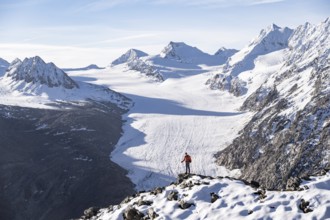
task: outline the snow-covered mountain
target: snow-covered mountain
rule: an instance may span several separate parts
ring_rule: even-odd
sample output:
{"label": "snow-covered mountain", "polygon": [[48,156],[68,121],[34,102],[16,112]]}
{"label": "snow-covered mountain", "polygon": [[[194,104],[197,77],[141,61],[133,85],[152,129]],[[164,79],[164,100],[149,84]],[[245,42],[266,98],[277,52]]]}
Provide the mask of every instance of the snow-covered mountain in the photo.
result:
{"label": "snow-covered mountain", "polygon": [[[4,104],[21,106],[36,107],[42,108],[45,107],[49,107],[47,103],[51,103],[61,101],[80,101],[88,99],[97,100],[109,101],[117,104],[126,110],[132,103],[125,97],[105,87],[81,82],[77,82],[72,79],[62,70],[52,63],[45,63],[39,56],[30,58],[26,58],[22,61],[16,58],[10,65],[5,74],[0,80],[0,104]],[[20,102],[21,99],[26,100],[26,102]]]}
{"label": "snow-covered mountain", "polygon": [[62,68],[63,71],[81,71],[88,70],[99,69],[103,69],[103,68],[98,66],[95,64],[91,64],[85,67],[77,68]]}
{"label": "snow-covered mountain", "polygon": [[169,78],[178,78],[191,75],[199,74],[206,71],[199,66],[203,65],[211,67],[223,64],[227,61],[230,56],[237,52],[237,50],[221,48],[215,55],[211,55],[204,52],[195,47],[190,46],[182,42],[170,42],[161,52],[159,55],[149,55],[141,51],[131,49],[110,64],[110,67],[115,67],[121,64],[126,65],[128,69],[140,72],[142,74],[154,79],[156,82],[161,82]]}
{"label": "snow-covered mountain", "polygon": [[110,65],[113,66],[125,63],[129,63],[141,57],[148,56],[148,54],[142,51],[135,49],[130,49],[124,54],[112,62]]}
{"label": "snow-covered mountain", "polygon": [[246,99],[242,107],[243,110],[251,110],[256,112],[253,118],[240,133],[239,137],[227,148],[217,155],[218,165],[224,165],[231,169],[240,169],[242,173],[241,177],[247,180],[255,180],[261,182],[266,188],[285,189],[291,178],[307,176],[330,166],[329,162],[330,154],[330,64],[330,18],[318,25],[307,24],[298,27],[291,36],[284,54],[285,59],[281,68],[269,75],[259,88]]}
{"label": "snow-covered mountain", "polygon": [[247,219],[251,220],[260,219],[271,219],[275,220],[290,219],[327,219],[330,206],[328,202],[330,195],[330,175],[328,172],[326,176],[316,177],[304,182],[300,187],[302,191],[290,192],[285,192],[269,191],[259,188],[255,185],[250,186],[240,181],[228,178],[219,177],[215,178],[206,176],[198,175],[186,176],[180,175],[177,181],[165,187],[159,187],[147,192],[141,192],[126,198],[120,204],[101,209],[94,207],[85,210],[84,215],[79,219],[105,220],[146,219],[186,219],[193,220],[206,219],[210,220],[229,219]]}
{"label": "snow-covered mountain", "polygon": [[18,59],[14,60],[10,65],[8,69],[5,74],[4,78],[10,78],[12,81],[11,85],[16,89],[22,84],[20,83],[30,84],[31,86],[42,85],[52,88],[53,87],[62,87],[68,89],[78,88],[78,86],[65,72],[58,68],[52,63],[46,63],[39,57],[37,56],[32,58],[26,58],[22,61]]}
{"label": "snow-covered mountain", "polygon": [[[96,204],[105,205],[109,202],[117,202],[123,199],[125,194],[134,192],[134,185],[126,176],[125,170],[109,160],[109,154],[113,149],[121,136],[123,123],[122,116],[133,104],[131,100],[107,87],[74,80],[52,63],[46,63],[39,57],[34,57],[12,62],[5,75],[0,78],[0,135],[1,139],[0,152],[1,169],[0,178],[0,202],[1,206],[0,219],[18,220],[23,219],[70,219],[80,214],[86,207]],[[104,187],[110,185],[108,193],[104,191]],[[19,212],[15,207],[20,207]],[[87,72],[92,70],[82,70]],[[113,192],[114,187],[117,191]]]}
{"label": "snow-covered mountain", "polygon": [[214,55],[219,57],[220,59],[221,57],[221,63],[225,63],[228,59],[228,58],[232,56],[239,51],[235,49],[228,49],[224,47],[221,47]]}
{"label": "snow-covered mountain", "polygon": [[248,71],[253,71],[256,66],[257,58],[263,55],[266,55],[271,53],[277,51],[284,49],[288,47],[288,40],[294,30],[287,28],[280,28],[274,24],[264,29],[263,29],[257,37],[251,41],[248,45],[238,52],[229,58],[226,63],[222,68],[220,72],[216,74],[210,79],[206,83],[212,89],[226,90],[231,92],[236,96],[244,95],[246,92],[246,86],[247,82],[238,76],[242,73]]}
{"label": "snow-covered mountain", "polygon": [[4,74],[6,70],[9,66],[10,65],[9,62],[8,62],[5,60],[1,58],[0,59],[0,77],[4,75],[2,74]]}
{"label": "snow-covered mountain", "polygon": [[195,47],[190,46],[182,42],[171,42],[161,51],[160,56],[161,58],[174,60],[181,63],[187,63],[211,65],[219,65],[226,61],[221,60],[217,56],[213,56],[202,51]]}

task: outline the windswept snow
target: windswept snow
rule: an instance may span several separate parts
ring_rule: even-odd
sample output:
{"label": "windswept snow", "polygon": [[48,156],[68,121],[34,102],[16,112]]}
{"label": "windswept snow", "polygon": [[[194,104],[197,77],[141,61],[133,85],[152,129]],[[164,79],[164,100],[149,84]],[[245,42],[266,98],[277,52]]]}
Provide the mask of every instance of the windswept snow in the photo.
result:
{"label": "windswept snow", "polygon": [[[123,202],[119,205],[112,206],[108,208],[101,209],[96,216],[91,219],[96,220],[123,220],[122,214],[127,210],[134,208],[146,216],[151,208],[159,216],[154,219],[183,219],[196,220],[205,219],[209,220],[230,219],[242,219],[246,220],[265,219],[277,220],[290,219],[313,219],[324,220],[329,219],[330,211],[330,175],[328,172],[325,176],[317,177],[313,177],[308,181],[304,181],[301,187],[303,191],[286,191],[282,192],[276,191],[265,191],[265,198],[263,198],[256,192],[260,191],[249,186],[240,181],[223,178],[213,178],[193,176],[179,184],[175,185],[173,184],[166,187],[159,193],[153,193],[147,192],[138,194],[134,197],[128,197],[127,202]],[[302,199],[309,203],[308,208],[313,211],[305,213],[299,208]],[[173,192],[177,192],[178,200],[169,201],[168,196]],[[180,208],[179,205],[181,201],[194,205],[185,209]],[[216,194],[219,198],[212,203],[210,193]],[[151,205],[141,205],[142,201],[151,202]]]}
{"label": "windswept snow", "polygon": [[[238,132],[250,118],[251,114],[237,111],[243,100],[225,92],[214,91],[210,90],[202,83],[209,77],[209,73],[202,74],[179,78],[168,79],[162,83],[156,83],[134,71],[128,71],[121,65],[103,70],[88,71],[79,73],[75,72],[69,73],[70,77],[84,78],[88,81],[107,86],[127,96],[135,102],[134,107],[127,113],[123,135],[111,155],[111,159],[129,171],[129,176],[136,185],[136,189],[149,189],[156,186],[165,185],[174,180],[177,174],[184,172],[184,165],[180,163],[185,152],[191,154],[193,161],[191,167],[192,172],[207,175],[229,175],[227,170],[216,165],[213,155],[221,149],[229,145]],[[239,171],[234,171],[231,175]]]}

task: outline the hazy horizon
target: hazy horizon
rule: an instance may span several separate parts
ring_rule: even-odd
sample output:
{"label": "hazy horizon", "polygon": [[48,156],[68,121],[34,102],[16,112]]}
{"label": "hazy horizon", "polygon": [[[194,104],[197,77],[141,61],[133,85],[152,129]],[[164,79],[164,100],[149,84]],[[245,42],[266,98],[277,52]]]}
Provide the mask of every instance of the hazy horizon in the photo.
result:
{"label": "hazy horizon", "polygon": [[1,26],[0,57],[10,61],[17,57],[21,59],[37,55],[49,62],[53,62],[60,67],[82,67],[93,63],[102,66],[106,66],[113,60],[131,48],[139,49],[149,54],[157,54],[171,41],[183,42],[196,47],[208,53],[213,54],[221,47],[240,49],[255,37],[264,28],[274,23],[279,26],[294,28],[307,22],[316,24],[325,20],[329,15],[330,7],[326,0],[205,0],[129,0],[96,0],[92,1],[84,0],[60,1],[40,0],[4,0],[0,7],[0,22]]}

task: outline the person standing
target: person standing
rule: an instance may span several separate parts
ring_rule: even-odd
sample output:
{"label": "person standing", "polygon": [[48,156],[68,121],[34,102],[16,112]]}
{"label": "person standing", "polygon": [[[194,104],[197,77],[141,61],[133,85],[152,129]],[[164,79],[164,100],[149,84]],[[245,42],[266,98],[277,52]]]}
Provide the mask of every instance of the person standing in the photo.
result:
{"label": "person standing", "polygon": [[187,152],[186,151],[184,158],[181,162],[181,163],[185,162],[186,168],[186,174],[190,174],[190,163],[192,162],[190,154],[189,156]]}

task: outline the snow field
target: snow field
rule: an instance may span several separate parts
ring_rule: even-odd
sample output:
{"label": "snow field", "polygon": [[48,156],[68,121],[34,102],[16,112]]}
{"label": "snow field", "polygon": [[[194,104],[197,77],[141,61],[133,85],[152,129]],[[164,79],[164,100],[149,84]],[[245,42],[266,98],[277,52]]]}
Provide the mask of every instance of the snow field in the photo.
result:
{"label": "snow field", "polygon": [[[167,220],[185,219],[194,220],[209,219],[207,220],[230,219],[270,219],[274,220],[293,219],[314,219],[323,220],[328,219],[330,212],[330,173],[325,176],[317,177],[313,177],[311,181],[306,181],[302,184],[302,188],[306,186],[310,189],[292,192],[286,191],[282,192],[276,191],[266,191],[266,198],[260,200],[259,195],[255,194],[257,190],[250,187],[239,181],[225,178],[218,178],[212,179],[195,176],[178,185],[168,185],[161,194],[153,195],[147,192],[141,194],[127,203],[123,203],[119,206],[114,206],[112,211],[108,209],[102,209],[95,219],[102,220],[119,220],[123,219],[122,214],[128,207],[134,207],[145,215],[150,207],[159,215],[156,219]],[[313,211],[308,213],[303,213],[299,206],[301,199],[311,202],[309,206]],[[168,201],[167,196],[173,191],[178,191],[178,201]],[[181,209],[178,205],[180,200],[195,204],[187,209]],[[144,201],[153,201],[150,206],[145,205],[139,206],[135,204],[141,199]],[[213,203],[210,202],[212,192],[221,197]],[[184,183],[193,183],[192,187],[184,187]]]}
{"label": "snow field", "polygon": [[251,117],[251,113],[244,113],[237,111],[242,102],[242,98],[235,98],[228,93],[211,90],[204,85],[210,74],[200,74],[182,78],[171,78],[162,83],[156,83],[134,71],[127,71],[124,65],[120,65],[113,68],[78,73],[76,72],[68,73],[74,78],[96,79],[93,83],[105,85],[116,91],[125,95],[134,101],[134,107],[124,116],[126,121],[123,134],[111,156],[112,160],[129,171],[128,175],[138,190],[150,189],[156,186],[163,186],[174,180],[178,174],[185,171],[184,164],[180,163],[186,151],[192,156],[191,172],[200,174],[216,176],[221,175],[235,175],[238,171],[230,172],[224,168],[216,165],[213,155],[220,150],[229,145],[238,132]]}

